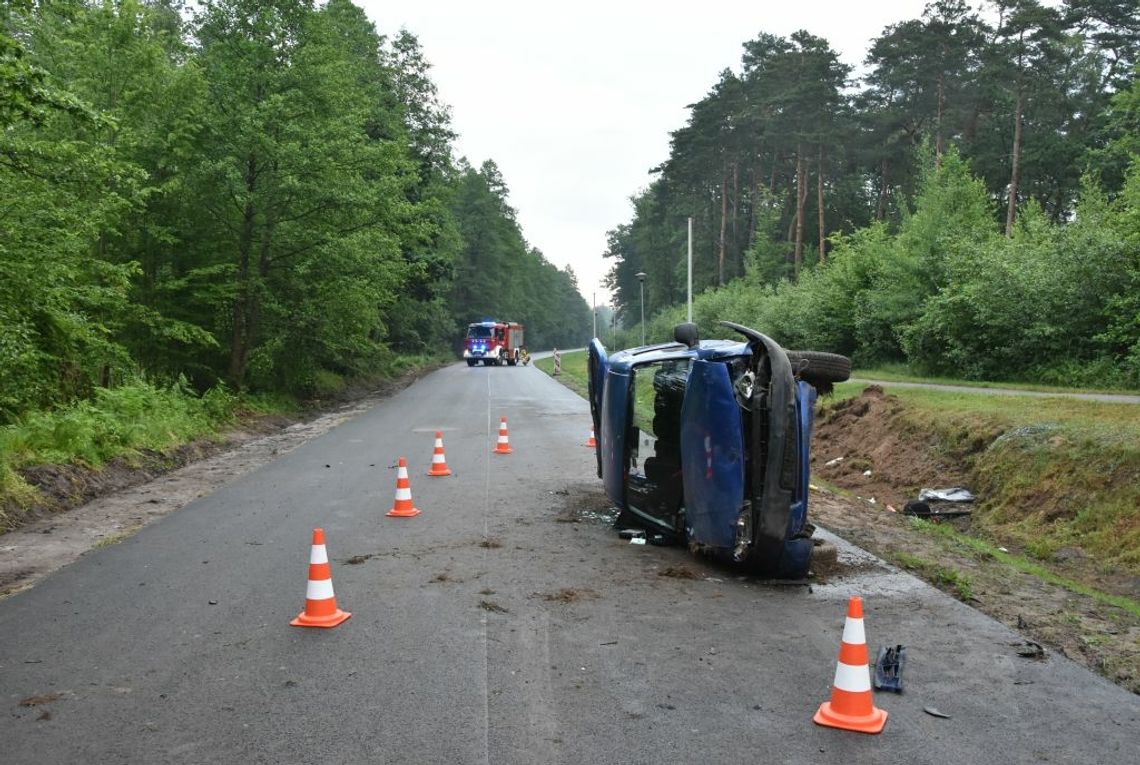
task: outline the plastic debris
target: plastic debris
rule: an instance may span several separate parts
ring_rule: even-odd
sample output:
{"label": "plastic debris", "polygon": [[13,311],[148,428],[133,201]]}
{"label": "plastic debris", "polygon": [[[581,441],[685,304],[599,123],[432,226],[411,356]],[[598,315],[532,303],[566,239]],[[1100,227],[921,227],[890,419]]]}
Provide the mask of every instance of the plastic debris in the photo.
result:
{"label": "plastic debris", "polygon": [[950,502],[973,502],[975,497],[971,491],[965,488],[959,487],[945,489],[931,489],[925,488],[920,491],[919,496],[919,500],[925,501],[934,500],[938,500]]}
{"label": "plastic debris", "polygon": [[863,476],[866,477],[870,477],[872,474],[872,470],[868,469],[863,472]]}
{"label": "plastic debris", "polygon": [[845,458],[841,456],[825,462],[825,467],[833,467],[841,463]]}
{"label": "plastic debris", "polygon": [[902,645],[898,645],[891,647],[880,647],[875,665],[873,681],[876,690],[885,690],[899,693],[903,691],[902,673],[906,662],[906,647]]}
{"label": "plastic debris", "polygon": [[932,716],[940,718],[949,719],[952,717],[948,714],[944,713],[937,709],[933,707],[924,707],[924,712]]}
{"label": "plastic debris", "polygon": [[933,508],[928,502],[920,500],[912,500],[907,502],[903,509],[903,514],[916,517],[938,520],[942,518],[951,518],[971,515],[972,511],[961,507],[947,509],[941,508]]}

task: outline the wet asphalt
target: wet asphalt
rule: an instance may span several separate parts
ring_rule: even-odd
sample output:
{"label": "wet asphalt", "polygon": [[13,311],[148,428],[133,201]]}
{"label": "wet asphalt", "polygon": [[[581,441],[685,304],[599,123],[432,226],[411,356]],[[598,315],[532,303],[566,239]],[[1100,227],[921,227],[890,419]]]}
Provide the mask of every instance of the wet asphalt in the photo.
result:
{"label": "wet asphalt", "polygon": [[[95,550],[28,590],[0,602],[0,762],[7,763],[916,763],[1132,762],[1140,742],[1140,699],[1057,655],[1024,659],[1016,632],[840,541],[843,572],[821,583],[757,581],[676,548],[630,545],[613,531],[586,441],[590,428],[587,403],[533,367],[469,368],[461,364],[442,369],[371,410],[117,544]],[[903,643],[909,649],[902,694],[875,693],[873,702],[890,715],[882,734],[868,735],[816,726],[811,716],[830,695],[848,596],[863,596],[868,649]],[[333,630],[299,629],[287,624],[303,608],[312,528],[324,528],[337,602],[353,616]],[[415,518],[390,518],[399,456],[408,458]],[[450,478],[427,478],[435,430],[442,430]],[[501,414],[507,415],[511,455],[493,454]]]}

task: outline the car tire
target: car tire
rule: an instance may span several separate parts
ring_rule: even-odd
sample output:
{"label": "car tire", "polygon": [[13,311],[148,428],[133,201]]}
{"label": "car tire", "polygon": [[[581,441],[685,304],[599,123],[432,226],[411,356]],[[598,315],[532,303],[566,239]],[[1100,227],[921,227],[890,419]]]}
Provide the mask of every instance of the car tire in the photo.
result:
{"label": "car tire", "polygon": [[814,351],[785,350],[794,374],[814,385],[816,382],[827,383],[845,382],[850,376],[851,362],[848,357],[838,354]]}
{"label": "car tire", "polygon": [[477,361],[474,359],[467,359],[467,364],[469,367],[473,367],[476,365]]}

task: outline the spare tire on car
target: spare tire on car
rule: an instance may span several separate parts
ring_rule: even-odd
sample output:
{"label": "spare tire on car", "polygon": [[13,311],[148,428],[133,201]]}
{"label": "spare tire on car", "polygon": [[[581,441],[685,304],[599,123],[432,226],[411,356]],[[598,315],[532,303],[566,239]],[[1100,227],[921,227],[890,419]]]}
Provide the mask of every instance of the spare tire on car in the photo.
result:
{"label": "spare tire on car", "polygon": [[851,362],[848,357],[838,354],[817,351],[785,350],[792,367],[793,373],[796,377],[809,383],[821,393],[830,393],[834,383],[846,381],[850,376]]}

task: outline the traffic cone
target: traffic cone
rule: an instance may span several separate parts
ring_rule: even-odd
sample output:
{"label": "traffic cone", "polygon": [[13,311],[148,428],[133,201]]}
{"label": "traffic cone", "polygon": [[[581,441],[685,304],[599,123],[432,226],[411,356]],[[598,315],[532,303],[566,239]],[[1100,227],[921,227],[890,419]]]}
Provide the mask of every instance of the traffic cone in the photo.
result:
{"label": "traffic cone", "polygon": [[421,511],[414,507],[411,496],[410,481],[405,458],[400,457],[398,463],[398,470],[394,505],[385,515],[392,517],[412,517],[418,515]]}
{"label": "traffic cone", "polygon": [[849,602],[830,701],[822,703],[812,720],[819,725],[866,733],[878,733],[883,730],[888,712],[874,707],[873,702],[863,621],[863,605],[861,597],[851,596]]}
{"label": "traffic cone", "polygon": [[305,607],[304,611],[289,623],[293,626],[331,628],[337,626],[352,615],[337,608],[325,544],[323,528],[315,528],[313,534]]}
{"label": "traffic cone", "polygon": [[595,437],[595,433],[593,428],[591,428],[590,435],[587,442],[586,441],[585,446],[591,448],[595,448],[597,445]]}
{"label": "traffic cone", "polygon": [[497,443],[493,452],[499,454],[511,454],[512,450],[509,444],[507,423],[505,415],[501,418]]}
{"label": "traffic cone", "polygon": [[434,477],[451,475],[452,471],[446,465],[444,450],[442,440],[442,433],[437,431],[435,434],[435,441],[432,462],[427,475]]}

